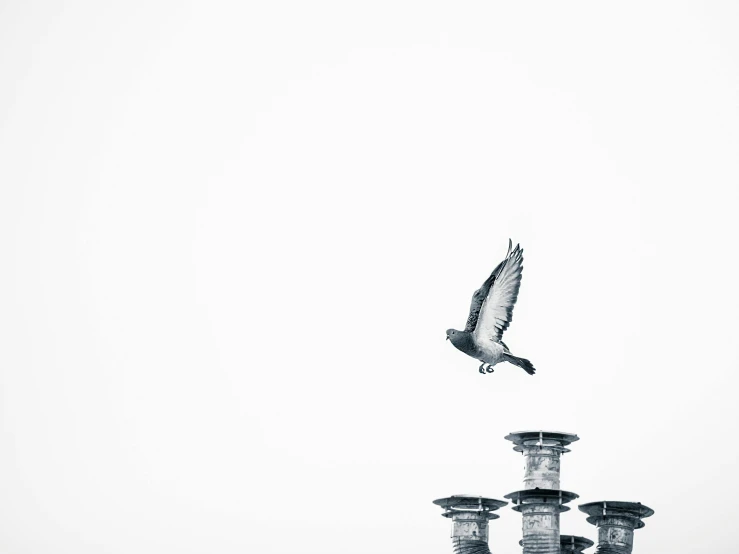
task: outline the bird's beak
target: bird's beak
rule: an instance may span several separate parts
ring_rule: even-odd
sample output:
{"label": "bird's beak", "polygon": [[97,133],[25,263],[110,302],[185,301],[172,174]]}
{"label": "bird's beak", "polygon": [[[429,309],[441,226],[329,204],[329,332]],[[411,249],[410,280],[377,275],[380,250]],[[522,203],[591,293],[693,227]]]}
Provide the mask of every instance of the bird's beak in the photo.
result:
{"label": "bird's beak", "polygon": [[448,334],[446,337],[446,340],[449,340],[450,338]]}

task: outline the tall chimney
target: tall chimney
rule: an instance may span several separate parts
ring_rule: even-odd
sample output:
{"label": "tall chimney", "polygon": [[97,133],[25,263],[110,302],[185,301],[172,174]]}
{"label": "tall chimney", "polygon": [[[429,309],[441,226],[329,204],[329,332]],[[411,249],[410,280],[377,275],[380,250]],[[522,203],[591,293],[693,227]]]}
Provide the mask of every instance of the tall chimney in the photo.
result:
{"label": "tall chimney", "polygon": [[515,504],[513,509],[522,513],[523,525],[523,554],[560,554],[560,527],[559,514],[570,509],[564,505],[579,496],[560,489],[560,455],[570,451],[565,447],[580,439],[575,434],[545,431],[523,431],[509,434],[506,438],[514,443],[514,450],[523,453],[525,461],[524,489],[505,496]]}
{"label": "tall chimney", "polygon": [[467,495],[455,495],[450,497],[435,500],[434,503],[445,509],[443,516],[452,519],[452,535],[454,554],[490,554],[488,543],[488,521],[500,517],[492,512],[507,504],[507,502],[483,497]]}
{"label": "tall chimney", "polygon": [[595,554],[631,554],[633,547],[633,534],[635,529],[640,529],[646,524],[641,520],[654,514],[653,510],[640,503],[613,501],[602,501],[580,505],[579,509],[588,515],[587,522],[598,527],[598,546]]}

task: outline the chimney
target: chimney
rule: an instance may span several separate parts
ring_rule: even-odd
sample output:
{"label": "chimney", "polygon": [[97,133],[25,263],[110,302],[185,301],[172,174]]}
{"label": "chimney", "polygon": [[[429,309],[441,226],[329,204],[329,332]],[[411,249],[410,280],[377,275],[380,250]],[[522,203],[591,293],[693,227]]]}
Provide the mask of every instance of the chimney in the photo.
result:
{"label": "chimney", "polygon": [[[560,456],[569,451],[568,446],[579,439],[578,435],[548,431],[523,431],[509,434],[506,438],[514,443],[514,450],[523,454],[525,462],[524,489],[504,496],[513,502],[512,509],[522,514],[523,539],[519,543],[523,548],[523,554],[580,554],[595,544],[587,538],[560,534],[560,514],[570,509],[566,504],[577,498],[577,494],[560,489]],[[488,521],[500,517],[492,512],[508,503],[504,501],[468,495],[457,495],[433,501],[444,509],[443,516],[452,519],[452,537],[455,554],[490,554],[488,543]],[[579,509],[588,515],[587,522],[598,527],[598,546],[595,554],[631,554],[633,547],[633,531],[644,526],[642,519],[653,515],[654,511],[640,503],[603,501],[579,505]]]}
{"label": "chimney", "polygon": [[454,554],[490,554],[488,543],[488,521],[500,517],[492,512],[507,504],[507,502],[483,497],[467,495],[455,495],[450,497],[435,500],[434,504],[441,506],[444,510],[443,516],[452,519],[452,535]]}
{"label": "chimney", "polygon": [[568,445],[578,440],[577,435],[565,433],[545,431],[525,431],[508,434],[505,438],[515,443],[514,450],[523,453],[525,461],[524,489],[504,496],[515,504],[513,510],[521,512],[523,521],[523,554],[560,554],[560,527],[559,514],[569,510],[565,504],[577,498],[577,494],[560,490],[560,458],[563,453],[569,452]]}
{"label": "chimney", "polygon": [[587,522],[598,527],[598,546],[595,554],[631,554],[633,547],[633,536],[634,530],[644,527],[643,518],[653,515],[654,511],[641,503],[613,501],[601,501],[580,505],[579,509],[588,515]]}

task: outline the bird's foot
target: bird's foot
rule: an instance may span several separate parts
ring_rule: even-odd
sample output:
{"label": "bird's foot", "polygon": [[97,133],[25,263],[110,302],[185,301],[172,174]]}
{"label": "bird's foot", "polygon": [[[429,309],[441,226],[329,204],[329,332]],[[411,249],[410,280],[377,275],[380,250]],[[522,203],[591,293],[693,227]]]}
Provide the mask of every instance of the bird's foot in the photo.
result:
{"label": "bird's foot", "polygon": [[484,374],[485,372],[485,368],[483,367],[487,364],[483,363],[479,368],[479,373]]}
{"label": "bird's foot", "polygon": [[487,363],[482,363],[480,367],[479,368],[479,372],[482,374],[489,373],[493,373],[492,365]]}
{"label": "bird's foot", "polygon": [[494,372],[493,367],[490,363],[487,368],[484,370],[488,373],[492,373]]}

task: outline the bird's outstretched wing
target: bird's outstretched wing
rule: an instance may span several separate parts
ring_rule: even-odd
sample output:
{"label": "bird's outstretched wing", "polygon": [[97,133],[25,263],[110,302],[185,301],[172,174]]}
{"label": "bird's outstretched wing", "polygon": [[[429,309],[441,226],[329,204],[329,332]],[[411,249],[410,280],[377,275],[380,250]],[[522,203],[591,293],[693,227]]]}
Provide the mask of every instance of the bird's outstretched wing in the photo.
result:
{"label": "bird's outstretched wing", "polygon": [[499,341],[512,320],[512,313],[519,291],[523,266],[523,251],[518,244],[506,257],[495,278],[480,309],[479,316],[474,332],[474,340],[479,341],[484,341],[492,339]]}
{"label": "bird's outstretched wing", "polygon": [[465,332],[473,332],[478,322],[478,317],[482,306],[487,296],[492,285],[496,279],[498,274],[506,262],[511,253],[512,243],[510,238],[506,258],[493,270],[491,274],[477,291],[473,294],[471,302],[469,315],[466,323]]}

